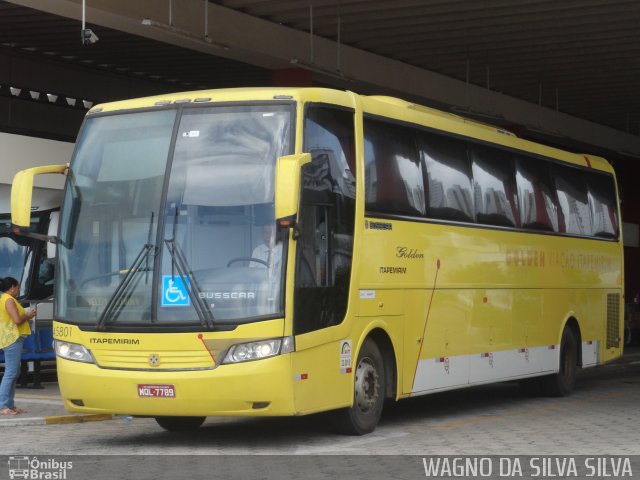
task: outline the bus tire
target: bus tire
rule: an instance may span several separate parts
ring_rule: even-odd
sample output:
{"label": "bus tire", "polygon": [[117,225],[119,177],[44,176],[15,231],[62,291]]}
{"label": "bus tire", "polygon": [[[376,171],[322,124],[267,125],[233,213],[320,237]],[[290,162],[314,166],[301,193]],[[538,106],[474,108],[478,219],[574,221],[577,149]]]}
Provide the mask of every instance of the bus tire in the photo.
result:
{"label": "bus tire", "polygon": [[168,431],[175,432],[179,432],[190,431],[198,429],[206,419],[206,417],[186,417],[164,416],[154,417],[159,426]]}
{"label": "bus tire", "polygon": [[545,395],[555,397],[567,396],[573,391],[575,384],[578,360],[577,339],[573,329],[567,326],[563,332],[560,347],[560,354],[559,369],[558,373],[541,378],[541,383],[542,391]]}
{"label": "bus tire", "polygon": [[385,398],[385,389],[386,383],[384,363],[382,355],[376,343],[371,339],[366,339],[359,352],[354,373],[354,397],[352,406],[335,412],[334,423],[337,429],[342,433],[352,435],[362,435],[372,432],[376,427],[381,416]]}

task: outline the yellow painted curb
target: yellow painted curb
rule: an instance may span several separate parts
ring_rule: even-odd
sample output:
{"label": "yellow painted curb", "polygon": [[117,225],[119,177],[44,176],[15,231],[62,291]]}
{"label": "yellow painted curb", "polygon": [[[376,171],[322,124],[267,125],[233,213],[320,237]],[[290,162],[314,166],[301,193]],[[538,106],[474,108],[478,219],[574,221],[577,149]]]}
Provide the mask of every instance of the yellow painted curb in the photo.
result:
{"label": "yellow painted curb", "polygon": [[45,417],[45,424],[49,425],[56,424],[64,424],[79,423],[101,421],[109,420],[113,419],[113,415],[109,414],[89,414],[85,415],[69,415],[55,416]]}

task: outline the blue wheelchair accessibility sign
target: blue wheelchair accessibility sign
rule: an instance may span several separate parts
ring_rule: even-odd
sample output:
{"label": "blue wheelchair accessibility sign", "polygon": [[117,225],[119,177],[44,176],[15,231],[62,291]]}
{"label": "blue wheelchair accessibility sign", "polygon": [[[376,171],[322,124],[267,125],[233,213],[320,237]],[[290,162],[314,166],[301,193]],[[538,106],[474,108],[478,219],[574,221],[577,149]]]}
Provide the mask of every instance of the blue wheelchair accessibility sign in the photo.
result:
{"label": "blue wheelchair accessibility sign", "polygon": [[188,293],[189,280],[186,279],[187,283],[185,284],[180,276],[163,275],[162,280],[163,280],[162,287],[162,297],[161,306],[190,306],[190,301]]}

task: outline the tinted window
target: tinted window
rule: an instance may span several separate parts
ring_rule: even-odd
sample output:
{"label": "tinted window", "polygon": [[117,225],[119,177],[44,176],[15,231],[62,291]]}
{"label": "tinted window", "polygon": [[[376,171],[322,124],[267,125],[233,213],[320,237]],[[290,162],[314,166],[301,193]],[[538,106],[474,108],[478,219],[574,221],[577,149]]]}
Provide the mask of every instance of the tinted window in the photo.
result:
{"label": "tinted window", "polygon": [[425,201],[422,165],[416,148],[414,130],[408,128],[367,119],[364,126],[365,144],[366,208],[372,211],[425,216]]}
{"label": "tinted window", "polygon": [[534,229],[559,232],[565,229],[559,217],[555,194],[549,174],[547,162],[526,158],[522,158],[517,161],[516,176],[521,222],[521,226],[526,229]]}
{"label": "tinted window", "polygon": [[588,186],[589,202],[593,223],[593,235],[606,238],[617,238],[619,229],[617,205],[614,181],[612,177],[604,175],[592,174],[588,176]]}
{"label": "tinted window", "polygon": [[583,173],[579,170],[573,168],[561,166],[554,166],[553,168],[558,198],[558,202],[564,218],[565,228],[564,232],[571,234],[582,235],[591,235],[592,231],[592,224],[590,208],[589,208],[587,187]]}
{"label": "tinted window", "polygon": [[619,232],[618,204],[613,176],[568,166],[548,160],[429,132],[365,118],[364,138],[366,208],[370,211],[446,220],[604,238],[618,238]]}
{"label": "tinted window", "polygon": [[298,228],[299,235],[297,251],[294,302],[294,333],[299,334],[338,324],[343,320],[347,306],[352,257],[355,210],[355,181],[352,167],[355,161],[354,148],[354,112],[332,108],[312,106],[307,109],[304,126],[304,151],[312,153],[312,162],[304,166],[302,172],[302,194]]}
{"label": "tinted window", "polygon": [[472,187],[470,163],[467,154],[467,146],[466,142],[450,138],[442,137],[424,132],[420,132],[418,145],[422,161],[425,163],[427,175],[427,215],[432,218],[463,221],[474,221],[473,191]]}
{"label": "tinted window", "polygon": [[474,184],[474,198],[476,218],[478,223],[512,227],[519,226],[519,213],[518,215],[515,175],[512,155],[503,151],[482,146],[473,146],[471,149],[472,169]]}

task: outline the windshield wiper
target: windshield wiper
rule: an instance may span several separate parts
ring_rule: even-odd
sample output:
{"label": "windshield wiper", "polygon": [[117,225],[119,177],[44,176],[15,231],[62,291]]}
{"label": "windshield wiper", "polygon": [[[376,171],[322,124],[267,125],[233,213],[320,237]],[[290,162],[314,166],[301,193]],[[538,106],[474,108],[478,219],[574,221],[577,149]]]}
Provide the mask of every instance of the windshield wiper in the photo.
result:
{"label": "windshield wiper", "polygon": [[116,317],[119,312],[125,306],[125,302],[121,302],[126,293],[130,296],[128,291],[133,279],[134,274],[141,271],[148,271],[148,266],[144,268],[140,268],[143,262],[148,258],[152,251],[155,256],[157,249],[152,243],[145,243],[142,248],[129,268],[127,269],[124,277],[108,301],[97,323],[97,330],[104,330],[106,323]]}
{"label": "windshield wiper", "polygon": [[204,301],[199,295],[200,289],[189,265],[183,253],[173,239],[165,239],[164,241],[171,256],[172,260],[172,266],[176,266],[177,272],[183,283],[192,302],[197,315],[203,327],[211,329],[215,327],[215,320],[210,310]]}

